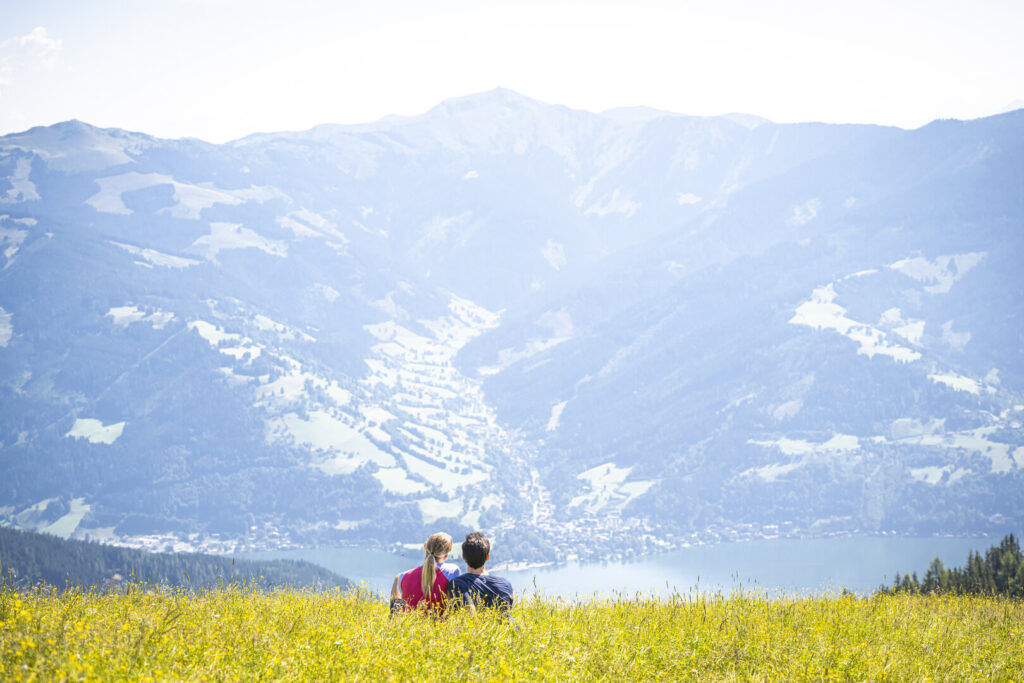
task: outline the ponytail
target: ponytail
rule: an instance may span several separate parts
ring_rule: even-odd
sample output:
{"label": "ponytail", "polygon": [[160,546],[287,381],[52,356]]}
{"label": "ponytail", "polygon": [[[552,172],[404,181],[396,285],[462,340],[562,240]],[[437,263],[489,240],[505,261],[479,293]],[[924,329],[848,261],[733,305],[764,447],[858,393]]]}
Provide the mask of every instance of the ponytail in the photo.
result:
{"label": "ponytail", "polygon": [[424,596],[429,600],[432,592],[438,569],[439,559],[450,553],[453,544],[451,536],[440,531],[430,536],[424,545],[425,555],[421,577],[421,589]]}
{"label": "ponytail", "polygon": [[431,594],[435,579],[438,565],[436,557],[432,554],[428,552],[425,559],[421,576],[421,589],[425,598],[430,599]]}

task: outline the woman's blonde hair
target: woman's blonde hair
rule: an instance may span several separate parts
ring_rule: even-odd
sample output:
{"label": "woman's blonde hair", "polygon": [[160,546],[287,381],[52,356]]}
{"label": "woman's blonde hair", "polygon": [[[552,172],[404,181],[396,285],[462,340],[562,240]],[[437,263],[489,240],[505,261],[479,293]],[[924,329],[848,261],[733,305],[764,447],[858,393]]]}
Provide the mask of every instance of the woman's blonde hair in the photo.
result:
{"label": "woman's blonde hair", "polygon": [[439,532],[430,536],[424,545],[425,553],[425,559],[421,576],[421,589],[425,598],[429,600],[436,576],[437,568],[442,558],[450,553],[453,545],[452,537],[448,534],[443,532]]}

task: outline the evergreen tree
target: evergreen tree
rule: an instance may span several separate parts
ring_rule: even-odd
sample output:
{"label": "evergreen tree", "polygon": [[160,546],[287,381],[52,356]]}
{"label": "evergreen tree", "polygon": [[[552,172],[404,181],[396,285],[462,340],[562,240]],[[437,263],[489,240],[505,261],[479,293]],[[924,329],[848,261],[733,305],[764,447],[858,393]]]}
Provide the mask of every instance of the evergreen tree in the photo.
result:
{"label": "evergreen tree", "polygon": [[990,548],[983,554],[970,550],[965,567],[946,569],[940,558],[935,558],[930,565],[922,581],[918,581],[916,572],[911,575],[897,573],[892,587],[881,586],[880,591],[891,594],[900,592],[917,593],[939,593],[950,592],[972,594],[1001,595],[1024,597],[1024,560],[1018,540],[1011,533],[997,545]]}

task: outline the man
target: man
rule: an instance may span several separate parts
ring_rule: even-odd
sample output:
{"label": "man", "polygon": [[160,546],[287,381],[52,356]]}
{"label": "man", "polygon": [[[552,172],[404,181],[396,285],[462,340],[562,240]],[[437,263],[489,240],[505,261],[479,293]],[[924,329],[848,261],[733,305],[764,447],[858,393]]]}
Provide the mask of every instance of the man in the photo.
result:
{"label": "man", "polygon": [[507,579],[486,573],[485,564],[489,560],[490,548],[490,540],[481,532],[474,532],[467,535],[462,545],[462,556],[467,566],[467,572],[453,579],[448,586],[448,593],[451,607],[464,606],[474,613],[477,607],[495,608],[507,612],[513,607],[513,588]]}

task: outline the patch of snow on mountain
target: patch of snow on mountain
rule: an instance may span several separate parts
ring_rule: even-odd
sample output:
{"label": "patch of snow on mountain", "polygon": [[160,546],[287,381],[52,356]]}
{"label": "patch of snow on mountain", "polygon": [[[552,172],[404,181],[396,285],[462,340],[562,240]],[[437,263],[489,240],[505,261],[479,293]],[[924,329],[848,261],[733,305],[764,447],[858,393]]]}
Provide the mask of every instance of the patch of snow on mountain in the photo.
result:
{"label": "patch of snow on mountain", "polygon": [[947,486],[950,486],[962,478],[971,473],[971,470],[964,468],[958,468],[950,475],[947,481]]}
{"label": "patch of snow on mountain", "polygon": [[910,469],[910,474],[913,479],[931,485],[937,485],[945,473],[953,470],[953,465],[947,465],[942,467],[936,466],[930,466]]}
{"label": "patch of snow on mountain", "polygon": [[64,436],[77,439],[84,439],[91,443],[111,445],[122,435],[126,421],[105,425],[99,419],[87,418],[78,418],[70,430]]}
{"label": "patch of snow on mountain", "polygon": [[787,222],[793,226],[801,226],[806,224],[815,219],[821,209],[822,203],[819,198],[813,198],[791,208],[793,212]]}
{"label": "patch of snow on mountain", "polygon": [[396,292],[390,292],[382,299],[376,300],[369,302],[375,307],[385,313],[393,319],[398,320],[403,320],[409,318],[409,315],[394,299]]}
{"label": "patch of snow on mountain", "polygon": [[242,200],[222,191],[181,183],[166,175],[155,173],[141,173],[133,171],[124,174],[99,178],[95,181],[100,187],[100,191],[88,198],[85,202],[98,211],[117,214],[131,214],[132,212],[123,202],[123,193],[161,185],[171,185],[174,191],[175,205],[161,210],[177,217],[197,219],[201,211],[218,203],[232,205],[242,204]]}
{"label": "patch of snow on mountain", "polygon": [[847,280],[852,279],[863,277],[876,274],[879,272],[877,269],[865,269],[840,278],[840,282]]}
{"label": "patch of snow on mountain", "polygon": [[541,254],[550,265],[557,271],[567,262],[563,245],[549,238],[544,246],[540,251]]}
{"label": "patch of snow on mountain", "polygon": [[265,238],[239,224],[223,222],[212,222],[210,226],[210,234],[199,237],[192,244],[200,249],[208,260],[216,262],[216,256],[220,251],[234,249],[255,248],[275,256],[284,257],[287,252],[287,245],[283,242]]}
{"label": "patch of snow on mountain", "polygon": [[400,467],[395,467],[391,468],[379,468],[372,476],[378,480],[385,491],[401,495],[422,493],[428,490],[426,484],[410,479],[406,471]]}
{"label": "patch of snow on mountain", "polygon": [[330,303],[332,303],[339,298],[340,294],[337,290],[329,285],[321,283],[318,283],[312,286],[313,293],[323,298]]}
{"label": "patch of snow on mountain", "polygon": [[776,421],[782,421],[794,417],[799,413],[803,406],[802,401],[798,399],[788,401],[780,405],[773,410],[772,415]]}
{"label": "patch of snow on mountain", "polygon": [[[16,255],[29,233],[25,230],[0,227],[0,245],[3,249],[3,254],[7,261],[4,266],[4,268],[8,267],[11,263],[11,259]],[[0,215],[0,222],[19,224],[26,224],[26,221],[30,221],[34,224],[34,219],[12,219],[6,215]]]}
{"label": "patch of snow on mountain", "polygon": [[[288,199],[288,197],[276,187],[266,186],[249,186],[251,187],[231,190],[216,190],[234,197],[244,202],[254,201],[258,203],[263,203],[275,199]],[[204,185],[199,189],[211,189]]]}
{"label": "patch of snow on mountain", "polygon": [[886,342],[885,333],[869,325],[856,321],[845,316],[846,309],[833,302],[837,296],[833,283],[813,290],[811,299],[799,305],[789,323],[808,326],[818,330],[831,329],[857,343],[858,347],[857,353],[866,355],[870,358],[876,355],[884,355],[892,357],[895,361],[905,363],[921,359],[921,354],[911,349]]}
{"label": "patch of snow on mountain", "polygon": [[756,476],[767,482],[774,482],[781,476],[803,466],[817,458],[832,458],[858,451],[860,447],[860,440],[857,436],[837,433],[825,442],[812,442],[798,439],[782,438],[771,440],[748,440],[748,443],[772,449],[776,449],[784,455],[795,456],[797,459],[788,463],[777,463],[748,469],[740,473],[739,476]]}
{"label": "patch of snow on mountain", "polygon": [[934,294],[948,293],[955,282],[959,280],[980,263],[985,256],[985,252],[973,252],[964,254],[941,256],[932,261],[922,257],[907,258],[890,264],[889,267],[913,279],[923,282],[934,283],[924,287],[925,291]]}
{"label": "patch of snow on mountain", "polygon": [[549,420],[546,426],[546,431],[551,432],[556,431],[559,425],[560,419],[566,405],[567,405],[567,401],[563,401],[552,406]]}
{"label": "patch of snow on mountain", "polygon": [[589,469],[579,474],[577,478],[583,481],[588,490],[574,497],[569,504],[569,508],[581,506],[591,513],[604,509],[621,510],[632,500],[645,494],[658,480],[648,480],[628,482],[626,480],[632,471],[632,467],[619,467],[612,462]]}
{"label": "patch of snow on mountain", "polygon": [[13,335],[12,315],[0,306],[0,347],[7,347]]}
{"label": "patch of snow on mountain", "polygon": [[[433,489],[450,494],[461,488],[477,485],[487,481],[490,475],[490,468],[483,467],[481,462],[473,462],[468,472],[456,471],[452,466],[459,462],[447,454],[445,466],[441,467],[432,464],[410,453],[405,453],[402,457],[408,471],[421,477],[430,482]],[[425,448],[414,447],[412,450],[423,455],[428,455]]]}
{"label": "patch of snow on mountain", "polygon": [[483,376],[490,376],[498,374],[507,368],[523,360],[534,356],[566,340],[555,338],[554,339],[529,341],[524,347],[517,350],[510,348],[501,349],[498,353],[497,362],[492,365],[478,367],[477,372]]}
{"label": "patch of snow on mountain", "polygon": [[477,170],[470,170],[465,173],[462,177],[463,180],[467,180],[479,178],[479,174]]}
{"label": "patch of snow on mountain", "polygon": [[[430,481],[433,490],[451,494],[464,487],[482,484],[490,478],[489,451],[511,439],[499,425],[492,409],[487,405],[480,382],[463,376],[453,365],[454,357],[464,345],[484,331],[497,325],[500,316],[460,297],[449,295],[449,314],[433,320],[418,320],[427,333],[420,334],[392,320],[364,327],[379,342],[371,348],[372,355],[365,360],[370,372],[360,383],[361,395],[359,408],[369,431],[371,422],[389,422],[385,428],[401,437],[390,440],[392,449],[406,471]],[[380,403],[378,384],[393,389],[385,403]]]}
{"label": "patch of snow on mountain", "polygon": [[416,501],[421,513],[424,524],[431,524],[442,518],[459,518],[462,514],[462,501],[458,499],[447,501],[434,498],[425,498]]}
{"label": "patch of snow on mountain", "polygon": [[216,347],[225,341],[232,341],[241,339],[241,336],[237,334],[224,332],[222,329],[206,321],[199,320],[189,323],[188,327],[195,330],[198,334],[212,346]]}
{"label": "patch of snow on mountain", "polygon": [[292,231],[296,237],[301,238],[316,237],[320,235],[318,232],[289,216],[277,217],[277,223],[281,226]]}
{"label": "patch of snow on mountain", "polygon": [[677,203],[681,206],[696,204],[701,202],[702,198],[695,194],[687,192],[685,193],[679,192],[676,196]]}
{"label": "patch of snow on mountain", "polygon": [[753,475],[758,477],[767,482],[775,482],[780,476],[806,465],[803,461],[788,463],[777,463],[750,469],[741,473],[740,476],[746,476]]}
{"label": "patch of snow on mountain", "polygon": [[796,455],[801,456],[815,454],[838,454],[859,450],[860,442],[857,436],[836,433],[826,442],[811,442],[804,440],[791,439],[784,437],[779,439],[760,441],[751,439],[748,443],[768,448],[776,448],[785,455]]}
{"label": "patch of snow on mountain", "polygon": [[288,412],[298,408],[305,408],[309,401],[308,387],[327,396],[333,403],[334,407],[347,406],[352,400],[352,394],[340,386],[336,380],[330,380],[308,371],[297,361],[287,356],[279,355],[275,357],[279,364],[279,374],[272,380],[267,376],[260,376],[260,385],[255,388],[257,405],[268,408],[275,408],[282,412]]}
{"label": "patch of snow on mountain", "polygon": [[0,220],[7,222],[10,222],[28,227],[33,227],[38,224],[38,221],[34,218],[29,217],[15,218],[5,214],[0,216]]}
{"label": "patch of snow on mountain", "polygon": [[303,208],[289,213],[285,216],[277,217],[277,223],[283,227],[290,230],[299,238],[308,238],[322,236],[330,237],[339,241],[342,248],[347,245],[349,241],[345,234],[338,230],[336,225],[321,215]]}
{"label": "patch of snow on mountain", "polygon": [[[188,328],[195,331],[215,349],[221,353],[232,357],[238,360],[246,359],[250,362],[261,355],[262,347],[256,344],[250,339],[238,334],[225,332],[219,327],[203,320],[188,322]],[[223,342],[239,342],[234,346],[226,346]]]}
{"label": "patch of snow on mountain", "polygon": [[894,333],[904,338],[913,344],[919,345],[923,336],[925,321],[921,320],[903,320],[900,308],[891,308],[883,312],[879,324],[881,326],[887,326],[891,328]]}
{"label": "patch of snow on mountain", "polygon": [[893,332],[898,335],[903,337],[913,344],[920,344],[922,339],[925,325],[925,321],[919,320],[915,320],[894,329]]}
{"label": "patch of snow on mountain", "polygon": [[790,439],[785,437],[777,440],[764,441],[750,440],[749,443],[766,447],[775,447],[786,455],[803,455],[815,452],[815,445],[807,441]]}
{"label": "patch of snow on mountain", "polygon": [[81,521],[91,509],[91,505],[84,503],[85,499],[80,497],[70,500],[70,511],[52,523],[39,529],[40,532],[50,534],[65,539],[70,538],[80,524]]}
{"label": "patch of snow on mountain", "polygon": [[954,321],[950,320],[942,324],[942,341],[953,349],[958,351],[963,350],[972,337],[970,331],[960,332],[955,332],[953,329]]}
{"label": "patch of snow on mountain", "polygon": [[940,483],[944,476],[948,473],[950,474],[946,479],[946,485],[950,486],[971,472],[970,470],[962,468],[955,468],[953,464],[943,466],[928,466],[917,468],[910,468],[910,474],[913,479],[934,486]]}
{"label": "patch of snow on mountain", "polygon": [[378,424],[383,424],[391,420],[396,419],[396,416],[384,409],[376,406],[359,405],[359,412],[370,422],[374,422]]}
{"label": "patch of snow on mountain", "polygon": [[269,332],[274,332],[280,339],[287,340],[300,340],[311,343],[316,341],[315,338],[300,330],[274,321],[268,317],[262,314],[256,314],[253,319],[255,326],[262,331]]}
{"label": "patch of snow on mountain", "polygon": [[991,440],[988,438],[1000,428],[992,426],[962,432],[946,433],[932,433],[913,436],[896,440],[900,443],[917,445],[930,448],[936,448],[944,452],[951,452],[957,449],[969,450],[991,460],[991,473],[1005,473],[1011,470],[1014,462],[1010,454],[1011,445]]}
{"label": "patch of snow on mountain", "polygon": [[105,315],[112,318],[115,325],[126,327],[132,323],[141,322],[149,322],[154,329],[161,329],[175,318],[174,314],[156,309],[148,313],[142,310],[138,306],[132,305],[116,307],[111,307]]}
{"label": "patch of snow on mountain", "polygon": [[123,193],[161,185],[173,186],[174,205],[159,210],[179,218],[198,219],[202,211],[217,204],[236,205],[249,201],[263,201],[283,196],[276,188],[252,187],[236,190],[226,190],[180,182],[169,176],[157,173],[141,173],[133,171],[122,174],[95,179],[101,190],[85,201],[98,211],[117,214],[132,214],[131,210],[124,204]]}
{"label": "patch of snow on mountain", "polygon": [[602,217],[611,214],[623,214],[628,218],[633,216],[642,205],[627,196],[619,189],[615,189],[611,195],[606,195],[591,205],[584,211],[584,215],[595,215]]}
{"label": "patch of snow on mountain", "polygon": [[17,253],[28,234],[27,231],[12,229],[0,228],[0,245],[3,249],[3,254],[5,258],[9,260]]}
{"label": "patch of snow on mountain", "polygon": [[361,433],[340,419],[322,410],[311,410],[305,419],[294,413],[289,413],[268,422],[268,440],[276,440],[286,433],[297,442],[308,446],[320,452],[321,459],[314,465],[328,475],[348,474],[367,462],[372,462],[382,467],[392,467],[396,464],[393,456],[379,448]]}
{"label": "patch of snow on mountain", "polygon": [[19,158],[15,165],[14,173],[7,178],[11,186],[0,198],[0,203],[14,203],[39,200],[40,198],[35,186],[29,178],[31,171],[31,158]]}
{"label": "patch of snow on mountain", "polygon": [[965,391],[972,394],[979,394],[981,386],[980,382],[954,373],[946,373],[940,374],[937,373],[933,374],[929,374],[928,378],[934,382],[946,385],[958,391]]}
{"label": "patch of snow on mountain", "polygon": [[144,265],[165,267],[169,268],[182,269],[197,265],[202,262],[196,260],[170,255],[148,248],[142,248],[127,244],[112,241],[111,243],[134,255],[140,256],[145,261]]}

